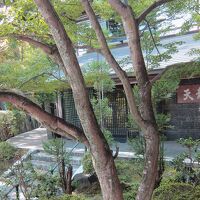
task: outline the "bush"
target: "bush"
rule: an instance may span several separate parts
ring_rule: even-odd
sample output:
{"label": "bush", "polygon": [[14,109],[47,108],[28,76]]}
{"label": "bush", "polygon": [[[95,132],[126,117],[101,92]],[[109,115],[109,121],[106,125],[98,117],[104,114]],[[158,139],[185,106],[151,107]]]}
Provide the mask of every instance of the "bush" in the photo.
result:
{"label": "bush", "polygon": [[85,198],[80,196],[74,195],[62,195],[64,196],[57,197],[53,197],[46,199],[48,198],[42,198],[39,200],[88,200]]}
{"label": "bush", "polygon": [[199,200],[200,198],[200,186],[195,187],[192,185],[184,183],[165,183],[167,184],[162,184],[160,187],[155,190],[153,196],[153,200]]}
{"label": "bush", "polygon": [[127,188],[123,190],[123,194],[124,200],[135,200],[135,196],[136,197],[139,185],[139,183],[134,183],[136,184],[133,184]]}
{"label": "bush", "polygon": [[116,167],[117,169],[117,173],[120,180],[122,182],[129,184],[135,184],[141,181],[143,166],[143,162],[140,160],[115,160]]}
{"label": "bush", "polygon": [[93,173],[94,172],[94,168],[93,167],[91,154],[88,152],[87,151],[84,155],[83,160],[82,158],[82,162],[84,173],[89,174]]}
{"label": "bush", "polygon": [[23,112],[16,110],[12,110],[14,111],[0,111],[0,141],[4,141],[8,139],[16,134],[18,134],[21,130],[22,125],[24,124],[25,118],[25,114]]}
{"label": "bush", "polygon": [[39,199],[44,198],[50,198],[52,196],[56,195],[59,190],[58,188],[59,184],[59,177],[56,175],[45,173],[46,174],[37,172],[36,175],[36,177],[34,177],[37,183],[36,187],[34,187],[32,192],[34,196],[40,197],[39,198]]}
{"label": "bush", "polygon": [[0,160],[8,160],[14,157],[15,155],[16,150],[15,147],[14,147],[8,143],[6,142],[0,142]]}
{"label": "bush", "polygon": [[15,119],[13,113],[10,111],[0,111],[0,140],[4,141],[13,136],[15,131],[14,120]]}

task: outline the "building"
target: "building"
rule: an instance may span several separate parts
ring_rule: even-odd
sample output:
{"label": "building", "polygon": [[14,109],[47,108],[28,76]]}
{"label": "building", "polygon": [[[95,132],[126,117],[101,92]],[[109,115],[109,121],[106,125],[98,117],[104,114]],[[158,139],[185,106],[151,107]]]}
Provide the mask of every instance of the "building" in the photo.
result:
{"label": "building", "polygon": [[[200,138],[200,76],[187,79],[182,79],[176,93],[173,94],[171,99],[166,102],[161,102],[158,111],[162,113],[169,113],[171,116],[170,124],[174,128],[166,129],[164,132],[168,139],[176,139],[180,137],[186,137],[191,136],[194,138]],[[119,137],[126,138],[133,135],[136,135],[139,131],[128,128],[127,121],[128,123],[129,110],[121,82],[111,70],[110,73],[111,78],[115,81],[116,88],[112,93],[108,93],[107,96],[109,100],[109,105],[112,110],[112,117],[104,119],[104,126],[111,131],[114,137]],[[178,46],[178,51],[172,55],[171,59],[166,62],[161,62],[159,68],[149,71],[150,80],[158,74],[167,66],[182,63],[198,61],[196,56],[189,54],[190,49],[197,48],[198,42],[193,39],[194,33],[190,33],[185,35],[167,37],[162,39],[162,43],[166,43],[169,41],[183,41],[182,45]],[[67,121],[81,128],[81,126],[74,104],[72,93],[70,89],[62,92],[57,103],[57,111],[54,110]],[[103,61],[104,59],[101,55],[95,52],[91,52],[79,56],[79,61],[82,66],[92,61]],[[129,54],[127,45],[111,50],[114,56],[119,59],[125,57]],[[132,72],[128,73],[130,82],[133,86],[137,83]],[[88,88],[90,96],[91,98],[95,92],[93,88]],[[131,66],[125,66],[127,69]]]}

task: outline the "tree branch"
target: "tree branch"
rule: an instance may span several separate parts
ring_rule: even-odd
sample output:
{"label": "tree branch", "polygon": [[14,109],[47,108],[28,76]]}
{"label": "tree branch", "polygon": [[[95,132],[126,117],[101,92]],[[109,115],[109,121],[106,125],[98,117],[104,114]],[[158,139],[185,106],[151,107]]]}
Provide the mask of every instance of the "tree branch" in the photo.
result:
{"label": "tree branch", "polygon": [[56,45],[49,45],[42,42],[35,38],[33,38],[29,36],[24,35],[12,34],[14,35],[10,35],[12,36],[19,40],[21,40],[29,43],[30,44],[35,46],[36,47],[41,49],[42,50],[60,67],[60,70],[61,68],[66,76],[67,76],[67,74],[66,70],[64,66],[64,64],[57,47]]}
{"label": "tree branch", "polygon": [[152,39],[154,45],[156,49],[158,54],[159,54],[160,61],[161,61],[161,56],[160,55],[161,55],[156,43],[156,42],[153,35],[149,22],[145,19],[145,21],[147,24],[148,30],[149,28],[150,35]]}
{"label": "tree branch", "polygon": [[13,34],[12,36],[19,40],[27,42],[30,44],[31,44],[43,50],[46,54],[51,55],[52,55],[55,50],[56,50],[56,46],[54,45],[51,46],[42,42],[35,38],[25,35],[23,35]]}
{"label": "tree branch", "polygon": [[37,79],[37,78],[45,75],[45,72],[42,73],[37,75],[30,78],[24,82],[19,85],[18,88],[20,89],[26,84],[35,79]]}
{"label": "tree branch", "polygon": [[67,82],[69,81],[60,79],[57,77],[52,73],[47,72],[43,72],[43,73],[36,75],[30,78],[18,86],[18,87],[20,90],[23,86],[31,81],[36,79],[42,76],[46,75],[54,77],[55,79],[65,83],[69,83]]}
{"label": "tree branch", "polygon": [[88,0],[81,0],[81,2],[88,16],[94,30],[95,30],[98,41],[101,47],[102,52],[108,63],[113,69],[121,81],[123,85],[128,103],[132,116],[134,117],[138,124],[145,126],[142,118],[138,110],[130,83],[126,73],[123,71],[113,56],[109,48],[105,37],[100,25],[92,8]]}
{"label": "tree branch", "polygon": [[113,7],[114,5],[114,8],[121,16],[125,14],[126,13],[127,5],[125,5],[125,4],[120,1],[122,0],[109,0],[110,3]]}
{"label": "tree branch", "polygon": [[151,11],[160,6],[171,1],[174,1],[172,0],[156,0],[156,2],[155,0],[153,4],[152,4],[141,13],[137,18],[138,23],[139,23],[146,18],[146,17]]}
{"label": "tree branch", "polygon": [[14,105],[18,108],[23,110],[27,113],[34,117],[37,120],[43,125],[52,131],[57,133],[62,136],[81,141],[83,143],[87,146],[88,146],[88,142],[82,130],[75,126],[71,124],[56,116],[52,115],[45,111],[39,106],[26,97],[14,91],[4,89],[0,89],[0,101],[7,102],[8,102]]}

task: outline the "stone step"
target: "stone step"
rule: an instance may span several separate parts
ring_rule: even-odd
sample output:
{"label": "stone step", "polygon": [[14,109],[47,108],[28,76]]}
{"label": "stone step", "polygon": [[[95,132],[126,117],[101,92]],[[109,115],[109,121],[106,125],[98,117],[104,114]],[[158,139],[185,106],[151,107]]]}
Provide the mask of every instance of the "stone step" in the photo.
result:
{"label": "stone step", "polygon": [[[45,152],[41,151],[36,153],[35,153],[31,155],[31,159],[34,160],[38,160],[50,162],[56,162],[56,159],[54,155],[51,155]],[[74,152],[74,153],[70,155],[69,159],[72,160],[81,160],[83,156],[83,154],[79,152]]]}
{"label": "stone step", "polygon": [[[31,160],[31,162],[34,168],[40,170],[44,171],[48,171],[50,172],[51,170],[55,168],[55,171],[59,170],[57,168],[57,163],[55,162],[50,162],[38,160]],[[81,163],[81,161],[79,159],[75,160],[74,159],[70,162],[73,168],[73,172],[77,171],[75,170],[78,169],[80,167]]]}
{"label": "stone step", "polygon": [[[56,165],[56,162],[57,164],[56,159],[54,155],[51,155],[47,153],[41,151],[36,153],[35,153],[31,155],[31,160],[34,162],[41,161],[49,163],[55,163]],[[69,159],[71,165],[74,166],[80,166],[81,164],[82,156],[77,156],[77,154],[70,156]]]}
{"label": "stone step", "polygon": [[[46,167],[49,166],[54,166],[58,163],[56,161],[52,161],[48,159],[44,159],[46,158],[42,159],[41,157],[34,157],[34,159],[31,159],[31,164],[32,162],[33,166],[38,164],[41,163],[41,165],[45,165]],[[82,158],[78,157],[71,157],[69,161],[70,164],[75,167],[75,166],[79,167],[81,164],[81,162]]]}
{"label": "stone step", "polygon": [[80,166],[82,161],[82,157],[80,157],[72,156],[74,157],[70,157],[70,163],[73,167],[75,165]]}
{"label": "stone step", "polygon": [[31,160],[36,160],[50,162],[56,162],[56,160],[55,156],[48,154],[44,152],[39,152],[31,155]]}
{"label": "stone step", "polygon": [[53,169],[55,167],[56,163],[44,161],[38,160],[32,160],[30,161],[34,168],[35,169],[41,170],[44,171],[49,171]]}

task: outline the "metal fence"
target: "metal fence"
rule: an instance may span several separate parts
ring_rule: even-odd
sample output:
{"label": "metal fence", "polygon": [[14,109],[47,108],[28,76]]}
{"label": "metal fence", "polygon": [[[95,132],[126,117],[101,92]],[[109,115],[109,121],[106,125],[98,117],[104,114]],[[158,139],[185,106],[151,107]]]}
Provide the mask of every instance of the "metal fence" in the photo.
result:
{"label": "metal fence", "polygon": [[[113,92],[107,93],[105,96],[108,98],[109,102],[109,107],[111,108],[112,112],[112,113],[111,117],[108,117],[104,118],[104,124],[105,128],[111,131],[114,137],[115,136],[126,136],[128,135],[130,131],[128,130],[127,125],[129,111],[126,98],[124,92],[122,88],[116,88]],[[72,92],[71,90],[68,90],[63,93],[62,97],[63,117],[65,120],[81,128],[81,124],[76,110],[73,97]],[[96,92],[92,89],[88,89],[90,98],[94,97]]]}

